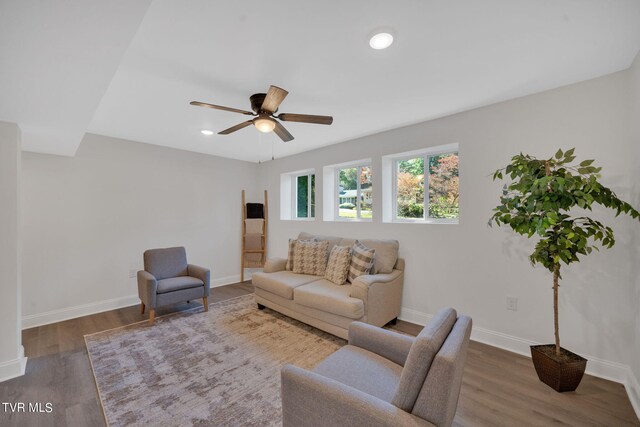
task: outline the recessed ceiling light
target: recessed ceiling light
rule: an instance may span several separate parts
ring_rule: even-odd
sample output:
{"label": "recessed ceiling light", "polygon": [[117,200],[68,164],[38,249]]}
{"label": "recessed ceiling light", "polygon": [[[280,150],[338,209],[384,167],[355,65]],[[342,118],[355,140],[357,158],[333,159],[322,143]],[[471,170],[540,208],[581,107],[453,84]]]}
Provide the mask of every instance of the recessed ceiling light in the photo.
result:
{"label": "recessed ceiling light", "polygon": [[210,130],[204,129],[200,131],[202,132],[201,133],[205,135],[210,136],[214,134],[214,132]]}
{"label": "recessed ceiling light", "polygon": [[392,44],[394,39],[391,33],[386,32],[382,32],[376,34],[372,36],[369,42],[370,46],[374,49],[379,50],[387,48]]}

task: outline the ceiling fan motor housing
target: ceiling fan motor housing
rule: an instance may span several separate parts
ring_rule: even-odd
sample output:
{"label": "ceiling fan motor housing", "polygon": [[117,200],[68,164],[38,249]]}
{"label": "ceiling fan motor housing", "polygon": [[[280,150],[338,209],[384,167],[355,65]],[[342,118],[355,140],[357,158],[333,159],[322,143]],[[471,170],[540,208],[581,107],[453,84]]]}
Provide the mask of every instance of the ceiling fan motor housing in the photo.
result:
{"label": "ceiling fan motor housing", "polygon": [[262,105],[267,94],[263,93],[257,93],[250,96],[251,107],[252,109],[255,113],[259,113],[261,111]]}

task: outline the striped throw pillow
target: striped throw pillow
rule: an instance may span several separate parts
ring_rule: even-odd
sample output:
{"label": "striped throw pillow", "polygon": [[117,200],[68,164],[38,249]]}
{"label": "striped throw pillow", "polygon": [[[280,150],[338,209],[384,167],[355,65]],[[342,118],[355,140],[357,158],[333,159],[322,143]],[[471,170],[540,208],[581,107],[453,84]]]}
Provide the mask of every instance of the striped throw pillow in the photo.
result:
{"label": "striped throw pillow", "polygon": [[375,255],[375,249],[368,248],[356,240],[353,246],[352,251],[351,261],[349,269],[348,280],[352,283],[359,276],[369,274],[373,266]]}
{"label": "striped throw pillow", "polygon": [[298,241],[295,245],[294,254],[293,273],[324,276],[327,264],[327,259],[329,242],[327,241],[316,242]]}
{"label": "striped throw pillow", "polygon": [[342,285],[346,282],[349,270],[351,259],[351,248],[344,246],[334,246],[330,253],[325,273],[324,278],[338,285]]}
{"label": "striped throw pillow", "polygon": [[293,271],[294,254],[296,242],[301,241],[309,242],[314,241],[315,241],[315,238],[314,238],[306,240],[304,239],[289,239],[289,245],[288,256],[287,261],[285,266],[285,270],[289,271]]}

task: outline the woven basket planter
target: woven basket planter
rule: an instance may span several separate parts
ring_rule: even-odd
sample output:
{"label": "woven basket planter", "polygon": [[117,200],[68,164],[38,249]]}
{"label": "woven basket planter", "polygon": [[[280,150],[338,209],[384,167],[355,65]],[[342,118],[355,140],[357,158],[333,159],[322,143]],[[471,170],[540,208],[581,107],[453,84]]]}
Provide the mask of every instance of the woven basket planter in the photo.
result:
{"label": "woven basket planter", "polygon": [[562,348],[563,353],[571,360],[559,360],[541,350],[544,348],[549,348],[556,349],[552,343],[551,345],[541,345],[531,346],[531,351],[533,363],[537,374],[540,380],[558,392],[563,392],[574,391],[580,383],[586,368],[587,359]]}

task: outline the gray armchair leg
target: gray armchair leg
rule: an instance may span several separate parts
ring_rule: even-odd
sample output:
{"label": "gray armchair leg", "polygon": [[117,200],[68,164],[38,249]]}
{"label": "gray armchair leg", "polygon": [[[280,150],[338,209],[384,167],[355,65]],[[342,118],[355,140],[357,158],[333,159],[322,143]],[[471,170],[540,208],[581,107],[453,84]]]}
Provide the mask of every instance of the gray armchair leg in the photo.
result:
{"label": "gray armchair leg", "polygon": [[149,323],[152,324],[154,323],[155,317],[155,309],[150,309],[149,314]]}
{"label": "gray armchair leg", "polygon": [[141,315],[144,314],[145,310],[145,303],[143,302],[141,302]]}

